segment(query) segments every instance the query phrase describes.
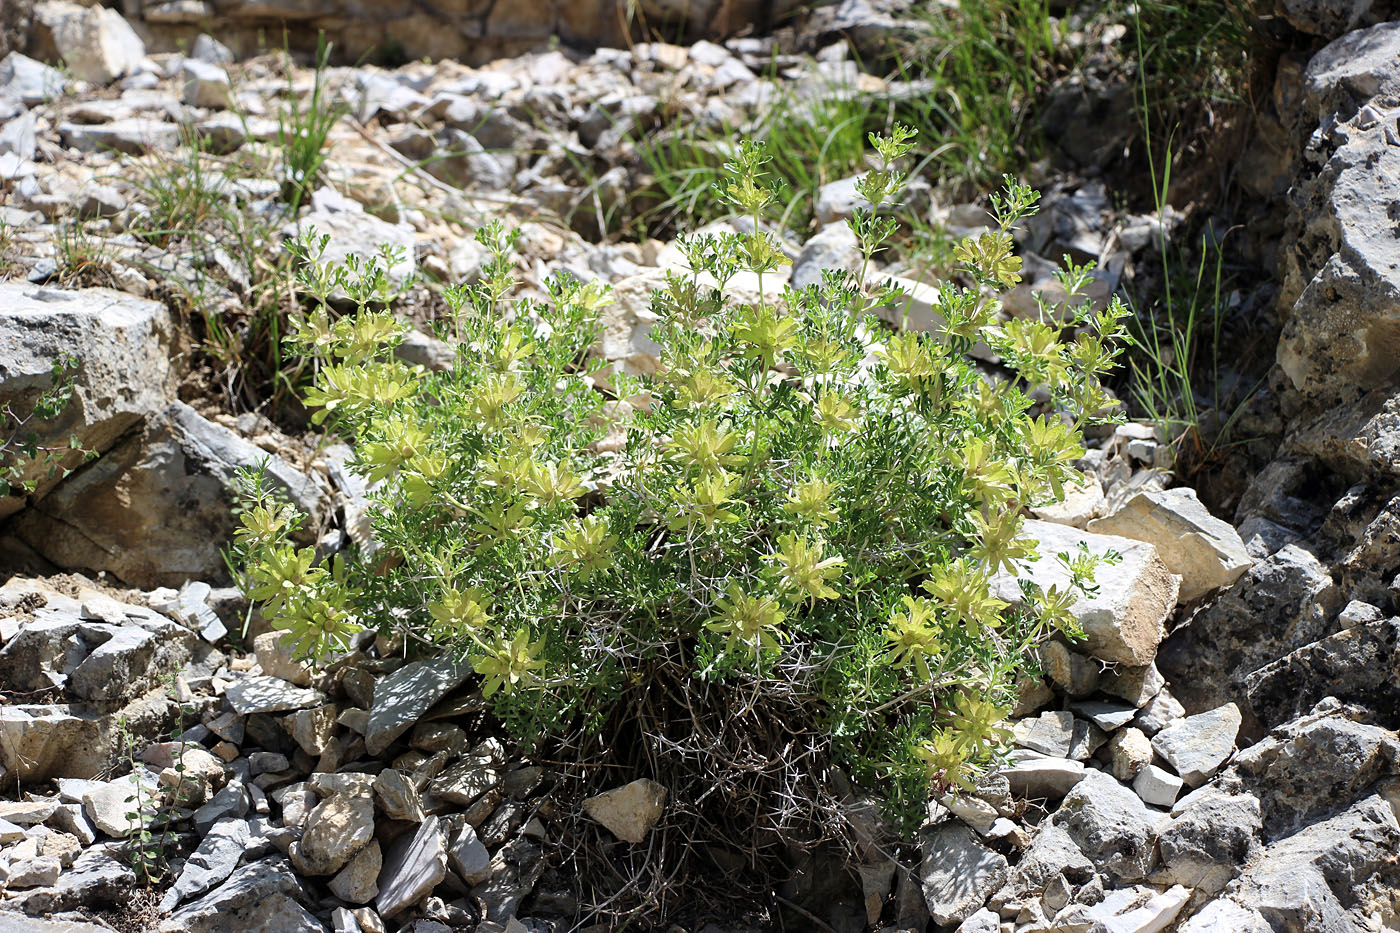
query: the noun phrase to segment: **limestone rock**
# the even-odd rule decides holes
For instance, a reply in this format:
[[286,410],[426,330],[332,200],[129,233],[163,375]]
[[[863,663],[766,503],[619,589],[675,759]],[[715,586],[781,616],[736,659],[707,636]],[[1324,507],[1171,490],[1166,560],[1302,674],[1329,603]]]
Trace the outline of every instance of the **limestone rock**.
[[145,431],[129,435],[102,457],[83,468],[17,518],[14,527],[22,538],[50,561],[62,567],[110,572],[125,582],[146,587],[179,586],[190,579],[217,580],[228,574],[221,551],[233,532],[234,483],[238,470],[267,462],[270,482],[287,494],[293,504],[313,518],[321,513],[321,494],[316,485],[281,458],[267,453],[229,430],[205,419],[180,401],[148,418]]
[[301,837],[299,849],[294,847],[293,862],[305,873],[315,875],[330,875],[335,873],[371,841],[374,831],[374,808],[372,799],[367,796],[354,796],[335,794],[322,801],[309,815]]
[[[164,409],[174,397],[175,379],[169,362],[175,327],[165,306],[107,289],[59,290],[35,287],[16,282],[0,282],[0,347],[4,348],[5,365],[0,371],[0,402],[25,414],[39,394],[48,389],[53,361],[71,355],[80,365],[74,377],[75,398],[57,417],[35,426],[40,445],[64,444],[74,434],[84,448],[104,453],[148,414]],[[34,498],[43,498],[58,482],[37,465],[26,472],[25,478],[39,482]],[[0,518],[13,513],[25,504],[20,498],[0,500]],[[66,468],[80,464],[80,457],[64,460]]]
[[470,665],[444,658],[430,661],[412,662],[379,681],[374,688],[374,703],[365,737],[366,750],[372,755],[381,753],[396,738],[412,726],[435,703],[462,683],[471,672]]
[[[1040,542],[1039,553],[1047,555],[1022,572],[1042,587],[1068,588],[1069,574],[1052,556],[1063,551],[1076,552],[1082,543],[1098,555],[1113,549],[1122,554],[1122,562],[1114,566],[1102,565],[1098,577],[1099,593],[1091,598],[1079,597],[1071,609],[1087,637],[1082,647],[1101,660],[1136,666],[1150,664],[1164,635],[1163,623],[1177,603],[1178,583],[1149,544],[1128,539],[1087,533],[1061,525],[1032,520],[1025,523],[1025,535]],[[1024,599],[1016,578],[1002,571],[994,580],[994,595],[1015,605]]]
[[418,791],[409,779],[398,771],[391,768],[386,769],[376,776],[373,787],[376,798],[381,808],[390,819],[412,822],[421,822],[425,816]]
[[635,844],[642,843],[663,814],[667,791],[662,785],[648,779],[640,779],[631,783],[585,800],[583,806],[586,813],[620,839]]
[[1140,771],[1133,783],[1133,789],[1148,805],[1170,808],[1174,803],[1184,784],[1180,777],[1154,765],[1149,764]]
[[1109,740],[1107,748],[1110,759],[1110,771],[1116,779],[1126,782],[1133,780],[1152,760],[1153,748],[1148,738],[1138,729],[1129,727],[1118,732]]
[[1262,825],[1259,799],[1250,794],[1231,794],[1213,791],[1185,809],[1163,828],[1159,838],[1159,849],[1164,867],[1176,882],[1210,894],[1220,892],[1258,852]]
[[324,695],[314,689],[294,687],[278,677],[254,675],[245,675],[228,687],[225,695],[234,711],[240,715],[289,711],[321,704],[325,699]]
[[1394,618],[1350,628],[1298,649],[1246,675],[1243,683],[1250,710],[1267,728],[1305,714],[1327,696],[1368,709],[1378,721],[1391,728],[1400,728],[1400,619]]
[[1062,827],[1083,853],[1099,868],[1121,881],[1135,881],[1145,878],[1152,867],[1154,832],[1157,815],[1150,811],[1136,794],[1102,772],[1087,769],[1083,779],[1072,788],[1053,818],[1055,825]]
[[297,879],[284,859],[275,857],[241,866],[221,885],[180,909],[159,925],[160,933],[232,933],[248,929],[255,922],[264,929],[303,933],[314,930],[323,933],[323,928],[296,902],[305,896]]
[[266,675],[279,678],[301,687],[310,685],[312,677],[311,667],[293,658],[287,632],[273,631],[258,635],[254,640],[253,647],[259,666]]
[[375,904],[378,914],[387,919],[393,917],[424,899],[445,878],[447,861],[446,846],[439,820],[436,816],[430,816],[411,833],[401,837],[390,847],[379,878],[379,892]]
[[982,907],[990,896],[1006,882],[1008,875],[1008,862],[1003,856],[986,846],[971,829],[957,822],[944,822],[926,833],[921,840],[923,859],[920,875],[921,886],[934,924],[942,926],[961,922]]
[[1065,486],[1065,498],[1059,502],[1030,508],[1032,513],[1038,519],[1085,530],[1091,521],[1102,514],[1106,501],[1102,484],[1095,473],[1085,473],[1080,476],[1078,482],[1068,482]]
[[1037,717],[1024,719],[1014,724],[1013,733],[1015,744],[1049,756],[1062,758],[1067,756],[1073,736],[1074,720],[1073,714],[1067,711],[1044,712]]
[[240,819],[226,819],[215,824],[186,861],[180,874],[161,902],[162,912],[169,913],[183,901],[202,894],[226,880],[235,870],[249,842],[250,834],[248,822]]
[[145,55],[145,46],[132,28],[117,11],[99,6],[89,7],[63,0],[43,0],[35,6],[35,18],[48,35],[49,42],[76,78],[96,84],[106,84],[123,75],[135,73],[140,68]]
[[[1358,930],[1367,928],[1368,905],[1400,888],[1400,870],[1392,856],[1400,842],[1400,827],[1391,806],[1378,794],[1372,794],[1332,818],[1315,823],[1264,848],[1219,901],[1214,902],[1181,928],[1192,933],[1290,929],[1304,931]],[[1236,924],[1228,927],[1217,925],[1223,922]]]
[[343,900],[353,904],[366,904],[378,894],[377,880],[382,867],[382,853],[378,841],[371,840],[364,848],[359,851],[329,883],[331,892]]
[[1175,769],[1189,787],[1198,787],[1214,774],[1232,753],[1242,720],[1238,707],[1232,703],[1218,708],[1176,721],[1157,733],[1152,740],[1152,748]]
[[1372,6],[1372,0],[1283,0],[1279,5],[1281,14],[1295,29],[1326,39],[1331,39],[1350,31]]
[[330,236],[321,260],[326,263],[343,263],[350,255],[365,263],[375,258],[383,246],[401,249],[400,257],[386,270],[393,285],[403,285],[416,270],[416,242],[411,228],[403,224],[392,224],[364,211],[358,204],[349,201],[350,209],[320,209],[311,211],[283,231],[292,237],[315,230],[315,236]]
[[841,221],[827,225],[808,240],[792,266],[790,281],[794,289],[821,284],[823,272],[828,270],[855,273],[859,271],[863,259],[856,236],[847,223]]
[[1008,779],[1012,793],[1027,799],[1061,798],[1084,777],[1085,767],[1081,762],[1063,758],[1043,757],[1022,757],[997,772]]
[[1331,697],[1307,715],[1275,729],[1267,737],[1241,752],[1232,768],[1257,793],[1264,806],[1264,826],[1272,838],[1293,831],[1348,804],[1379,779],[1400,772],[1400,740],[1392,731],[1352,719],[1361,711],[1345,708]]
[[491,876],[491,854],[480,840],[472,826],[466,824],[454,837],[448,851],[448,857],[452,868],[467,885],[474,885],[484,882]]
[[1212,516],[1189,487],[1141,492],[1113,514],[1090,522],[1087,529],[1095,533],[1121,536],[1151,543],[1168,570],[1182,578],[1178,598],[1182,602],[1190,602],[1215,589],[1230,585],[1247,571],[1253,564],[1239,535],[1231,525]]
[[[1242,699],[1244,677],[1280,657],[1333,633],[1332,614],[1341,607],[1341,596],[1329,573],[1313,555],[1296,545],[1287,545],[1267,559],[1255,564],[1241,580],[1177,627],[1163,645],[1158,664],[1173,686],[1173,694],[1189,712],[1198,712]],[[1259,619],[1269,619],[1268,626],[1260,626]]]
[[179,78],[183,86],[183,98],[185,103],[193,107],[210,108],[223,108],[228,106],[230,101],[230,82],[228,74],[221,66],[190,57],[181,61]]
[[61,71],[13,50],[0,61],[0,100],[14,101],[27,106],[33,106],[61,96],[67,92],[70,82]]

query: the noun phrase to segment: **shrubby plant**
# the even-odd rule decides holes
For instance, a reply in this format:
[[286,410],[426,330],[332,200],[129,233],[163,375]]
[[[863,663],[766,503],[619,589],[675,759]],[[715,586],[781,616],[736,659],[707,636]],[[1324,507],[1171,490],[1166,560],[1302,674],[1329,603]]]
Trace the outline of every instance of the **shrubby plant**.
[[[1000,320],[996,294],[1019,283],[1012,226],[1035,209],[1037,194],[1011,182],[993,201],[996,228],[958,247],[964,280],[938,289],[939,326],[931,334],[890,328],[876,316],[908,300],[869,271],[895,222],[879,210],[900,189],[911,130],[872,139],[882,167],[865,175],[860,190],[873,206],[851,220],[866,262],[857,275],[828,273],[820,287],[775,288],[772,273],[785,263],[779,241],[759,223],[773,198],[762,145],[743,143],[717,193],[758,232],[683,238],[689,270],[670,272],[652,300],[662,369],[654,376],[629,377],[593,356],[606,289],[558,275],[544,298],[520,297],[510,258],[515,236],[494,223],[477,235],[492,257],[479,284],[449,288],[443,335],[459,349],[455,368],[435,374],[400,363],[391,352],[405,329],[387,310],[386,262],[331,269],[307,262],[301,284],[316,302],[292,337],[318,368],[305,404],[356,448],[354,469],[373,483],[375,548],[323,560],[291,539],[298,517],[253,482],[237,536],[249,593],[307,655],[340,651],[362,626],[401,633],[418,647],[440,646],[470,659],[497,714],[523,741],[601,733],[603,745],[633,736],[661,777],[667,755],[712,755],[710,781],[723,786],[741,766],[728,724],[761,720],[747,742],[753,772],[833,762],[908,813],[922,808],[930,789],[965,787],[1005,740],[1005,720],[1033,646],[1053,631],[1073,635],[1072,593],[1022,584],[1026,598],[1013,606],[994,594],[993,577],[1017,572],[1038,555],[1022,528],[1025,507],[1062,498],[1087,424],[1111,416],[1113,402],[1098,383],[1120,352],[1122,308],[1043,308],[1038,320]],[[967,357],[980,340],[1002,360],[989,375]],[[1088,587],[1092,569],[1082,556],[1060,555]],[[1070,267],[1064,283],[1076,293],[1086,271]]]

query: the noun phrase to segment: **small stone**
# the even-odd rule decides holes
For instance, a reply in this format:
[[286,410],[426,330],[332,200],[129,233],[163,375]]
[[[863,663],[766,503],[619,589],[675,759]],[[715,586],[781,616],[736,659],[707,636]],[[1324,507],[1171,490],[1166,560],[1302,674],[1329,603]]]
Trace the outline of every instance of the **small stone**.
[[1028,757],[1014,761],[999,772],[1009,780],[1012,793],[1025,799],[1061,798],[1084,777],[1086,769],[1081,762],[1063,758],[1047,757]]
[[1044,671],[1054,685],[1058,687],[1071,697],[1082,697],[1094,692],[1099,682],[1100,668],[1096,662],[1074,652],[1060,642],[1049,642],[1041,650]]
[[1165,687],[1142,707],[1134,721],[1135,726],[1148,735],[1153,735],[1173,722],[1185,716],[1185,709],[1171,694]]
[[1142,769],[1148,766],[1152,760],[1153,750],[1151,742],[1141,731],[1131,727],[1114,734],[1106,747],[1110,756],[1110,769],[1114,777],[1121,781],[1132,781]]
[[[83,804],[88,817],[98,830],[111,837],[123,838],[139,828],[139,818],[135,819],[128,815],[137,812],[137,785],[129,776],[98,784],[83,793]],[[143,774],[136,777],[144,785],[141,794],[143,806],[150,806],[155,788]]]
[[246,675],[231,684],[224,695],[234,710],[241,715],[289,711],[324,705],[325,697],[315,690],[296,687],[279,678],[262,675]]
[[183,99],[185,104],[194,107],[221,109],[229,106],[230,94],[230,80],[228,74],[222,66],[187,57],[181,63],[179,78],[183,88]]
[[245,732],[245,721],[243,717],[235,712],[227,711],[205,723],[206,727],[215,734],[236,746],[244,740]]
[[1044,712],[1036,717],[1022,720],[1014,724],[1013,733],[1015,744],[1054,757],[1064,758],[1068,753],[1073,734],[1073,714],[1067,711]]
[[469,887],[487,881],[491,873],[491,855],[485,846],[478,837],[473,827],[466,825],[454,837],[448,851],[449,861],[453,869]]
[[432,754],[441,751],[459,753],[467,747],[467,735],[461,727],[451,723],[432,722],[430,723],[419,723],[414,729],[410,738],[410,745],[414,748]]
[[987,846],[966,826],[955,822],[945,822],[925,834],[920,842],[924,856],[920,872],[921,885],[928,908],[935,925],[942,927],[963,921],[983,906],[990,895],[1007,882],[1008,864],[1004,857]]
[[1151,868],[1156,823],[1160,815],[1149,810],[1138,796],[1108,775],[1098,771],[1088,770],[1081,781],[1066,795],[1064,802],[1052,817],[1054,824],[1063,828],[1084,854],[1101,870],[1108,872],[1120,881],[1137,881],[1145,878]]
[[1177,776],[1161,768],[1149,764],[1139,772],[1132,787],[1145,803],[1155,806],[1169,808],[1174,804],[1184,782]]
[[418,791],[406,777],[395,769],[386,769],[376,777],[373,786],[378,803],[388,817],[395,820],[414,822],[422,822],[425,816]]
[[1065,757],[1078,761],[1088,761],[1095,753],[1108,739],[1108,733],[1092,722],[1076,718],[1074,732],[1068,753]]
[[367,796],[350,796],[336,794],[322,801],[309,815],[298,847],[293,847],[293,860],[304,873],[318,876],[334,874],[374,838],[374,809],[372,799]]
[[1174,768],[1188,786],[1198,787],[1215,774],[1232,753],[1242,720],[1237,704],[1229,704],[1174,722],[1157,733],[1152,740],[1153,749]]
[[470,664],[456,662],[449,657],[432,661],[412,662],[382,679],[374,688],[374,702],[365,739],[366,751],[371,755],[381,754],[394,739],[410,728],[435,703],[462,683],[472,671]]
[[170,913],[183,901],[202,894],[224,881],[233,873],[249,844],[251,827],[243,819],[225,819],[215,824],[186,861],[178,878],[161,901],[162,912]]
[[640,779],[631,783],[588,799],[583,802],[584,811],[620,839],[635,844],[642,843],[663,814],[667,791],[663,786],[648,779]]
[[266,773],[278,773],[286,771],[291,767],[286,755],[270,752],[257,752],[248,756],[249,770],[250,775],[260,775]]
[[305,687],[311,684],[313,672],[308,666],[296,660],[292,655],[286,632],[274,631],[261,634],[254,639],[254,652],[259,666],[265,675],[276,677],[298,686]]
[[35,856],[9,864],[9,878],[6,886],[13,890],[53,886],[57,881],[62,867],[58,858],[53,856]]
[[193,815],[193,821],[197,830],[201,835],[207,833],[218,821],[228,818],[241,818],[246,815],[251,805],[251,795],[242,781],[232,780],[207,803],[197,809]]
[[997,809],[989,803],[976,797],[962,794],[944,799],[944,804],[952,813],[979,833],[985,835],[999,817]]
[[283,727],[303,751],[312,756],[318,756],[324,754],[334,738],[337,715],[336,706],[328,705],[310,709],[299,710],[283,719]]
[[351,904],[364,904],[373,899],[378,893],[377,881],[382,865],[382,855],[379,843],[373,840],[359,851],[329,883],[329,888],[334,895]]
[[1099,690],[1141,708],[1166,685],[1166,679],[1154,664],[1148,664],[1143,667],[1118,667],[1105,671],[1099,678]]
[[1032,715],[1054,701],[1055,695],[1042,678],[1023,676],[1017,681],[1017,697],[1012,710],[1012,718],[1022,718]]
[[445,877],[447,860],[446,847],[438,817],[430,815],[413,833],[402,836],[391,846],[379,879],[380,890],[375,904],[377,912],[381,917],[391,918],[426,898]]
[[88,819],[81,804],[65,803],[58,806],[46,822],[77,838],[82,845],[91,845],[96,839],[96,830]]
[[42,798],[37,800],[17,801],[0,801],[0,818],[17,825],[24,826],[41,824],[50,818],[59,806],[59,800],[52,798]]
[[77,208],[78,216],[84,219],[112,218],[121,213],[127,206],[127,200],[114,188],[107,185],[91,184],[84,187],[79,197]]
[[431,781],[431,791],[440,798],[463,807],[469,806],[485,793],[499,786],[501,781],[500,772],[493,766],[497,756],[493,748],[486,748],[484,743],[460,761],[443,771]]
[[1138,712],[1135,707],[1103,701],[1083,701],[1070,705],[1073,711],[1088,719],[1106,732],[1112,732],[1131,722]]

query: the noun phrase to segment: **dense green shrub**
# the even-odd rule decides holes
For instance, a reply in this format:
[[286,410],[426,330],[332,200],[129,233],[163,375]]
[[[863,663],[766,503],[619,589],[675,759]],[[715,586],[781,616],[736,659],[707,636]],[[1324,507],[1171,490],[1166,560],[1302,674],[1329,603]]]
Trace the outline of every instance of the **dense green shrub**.
[[[999,320],[996,293],[1019,282],[1011,225],[1034,210],[1036,194],[1015,184],[993,200],[998,228],[958,248],[967,284],[945,284],[937,294],[942,325],[931,334],[888,328],[874,312],[903,306],[905,297],[871,282],[870,263],[894,223],[877,212],[899,188],[911,132],[873,139],[884,167],[861,182],[872,208],[854,218],[866,268],[800,291],[772,288],[772,272],[785,261],[776,238],[764,233],[684,240],[690,271],[672,271],[652,302],[663,371],[642,379],[613,372],[591,354],[607,292],[560,275],[544,301],[515,297],[510,235],[493,225],[478,235],[493,257],[479,285],[449,289],[443,335],[460,349],[455,369],[433,374],[397,362],[390,351],[403,330],[386,309],[383,265],[304,269],[303,285],[320,303],[300,324],[294,340],[317,360],[317,379],[305,402],[356,447],[355,470],[373,482],[375,549],[324,562],[289,539],[296,518],[255,484],[238,532],[249,592],[306,653],[334,652],[362,625],[404,634],[418,650],[432,643],[470,658],[497,713],[526,742],[629,720],[662,760],[711,714],[738,720],[755,710],[810,718],[804,725],[773,721],[772,748],[754,742],[757,756],[782,759],[785,734],[816,731],[823,755],[896,802],[922,805],[930,788],[963,784],[996,749],[1027,649],[1053,630],[1071,630],[1073,592],[1033,592],[1017,607],[994,597],[990,580],[1035,558],[1035,544],[1022,533],[1024,507],[1060,498],[1081,449],[1080,427],[1112,410],[1098,380],[1116,357],[1122,309],[1045,308],[1040,320]],[[758,218],[770,203],[763,146],[743,144],[719,193],[736,211]],[[966,355],[981,340],[1004,364],[987,376]],[[336,317],[331,295],[348,293],[359,313]],[[1080,556],[1061,555],[1087,586],[1091,569]],[[1084,270],[1070,270],[1065,279],[1074,294]]]

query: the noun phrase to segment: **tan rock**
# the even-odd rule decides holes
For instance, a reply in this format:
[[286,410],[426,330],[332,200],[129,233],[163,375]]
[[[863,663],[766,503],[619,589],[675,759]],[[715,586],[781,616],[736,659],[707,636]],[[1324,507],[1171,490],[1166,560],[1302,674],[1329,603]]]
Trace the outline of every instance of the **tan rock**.
[[667,792],[661,785],[648,779],[641,779],[584,801],[584,811],[622,840],[635,844],[641,843],[662,815]]
[[1191,601],[1217,588],[1230,585],[1246,572],[1253,564],[1238,533],[1230,524],[1212,516],[1189,487],[1141,492],[1113,514],[1090,522],[1087,529],[1095,533],[1115,535],[1151,543],[1168,569],[1181,577],[1179,599],[1183,602]]
[[[1112,565],[1100,563],[1096,583],[1099,590],[1091,597],[1081,596],[1070,609],[1087,637],[1076,646],[1102,660],[1140,667],[1151,662],[1164,635],[1164,621],[1177,606],[1178,579],[1168,570],[1151,544],[1127,538],[1095,534],[1052,523],[1033,520],[1025,522],[1025,536],[1038,540],[1041,559],[1024,567],[1022,574],[1043,587],[1057,586],[1062,590],[1068,589],[1069,573],[1054,557],[1061,552],[1078,553],[1082,544],[1093,554],[1103,555],[1116,550],[1122,560]],[[995,596],[1017,605],[1024,598],[1017,578],[1003,571],[992,580]]]
[[1039,519],[1083,529],[1093,520],[1101,515],[1106,501],[1102,484],[1095,474],[1082,474],[1079,483],[1065,485],[1065,498],[1060,502],[1032,508],[1031,512]]
[[1153,753],[1152,744],[1145,734],[1138,729],[1129,727],[1114,734],[1106,746],[1110,757],[1110,767],[1114,777],[1121,781],[1131,781],[1146,767],[1151,763]]
[[366,904],[379,894],[377,881],[382,865],[381,847],[377,841],[372,840],[351,859],[346,865],[329,883],[329,888],[334,895],[349,903],[358,904]]
[[300,686],[309,686],[312,680],[313,673],[310,667],[294,658],[286,641],[286,633],[279,631],[272,631],[257,636],[254,640],[254,652],[258,663],[264,674],[282,679]]
[[372,840],[374,828],[374,810],[372,798],[368,796],[350,796],[337,794],[327,798],[310,813],[299,845],[292,848],[300,855],[298,869],[312,875],[330,875],[335,873]]

